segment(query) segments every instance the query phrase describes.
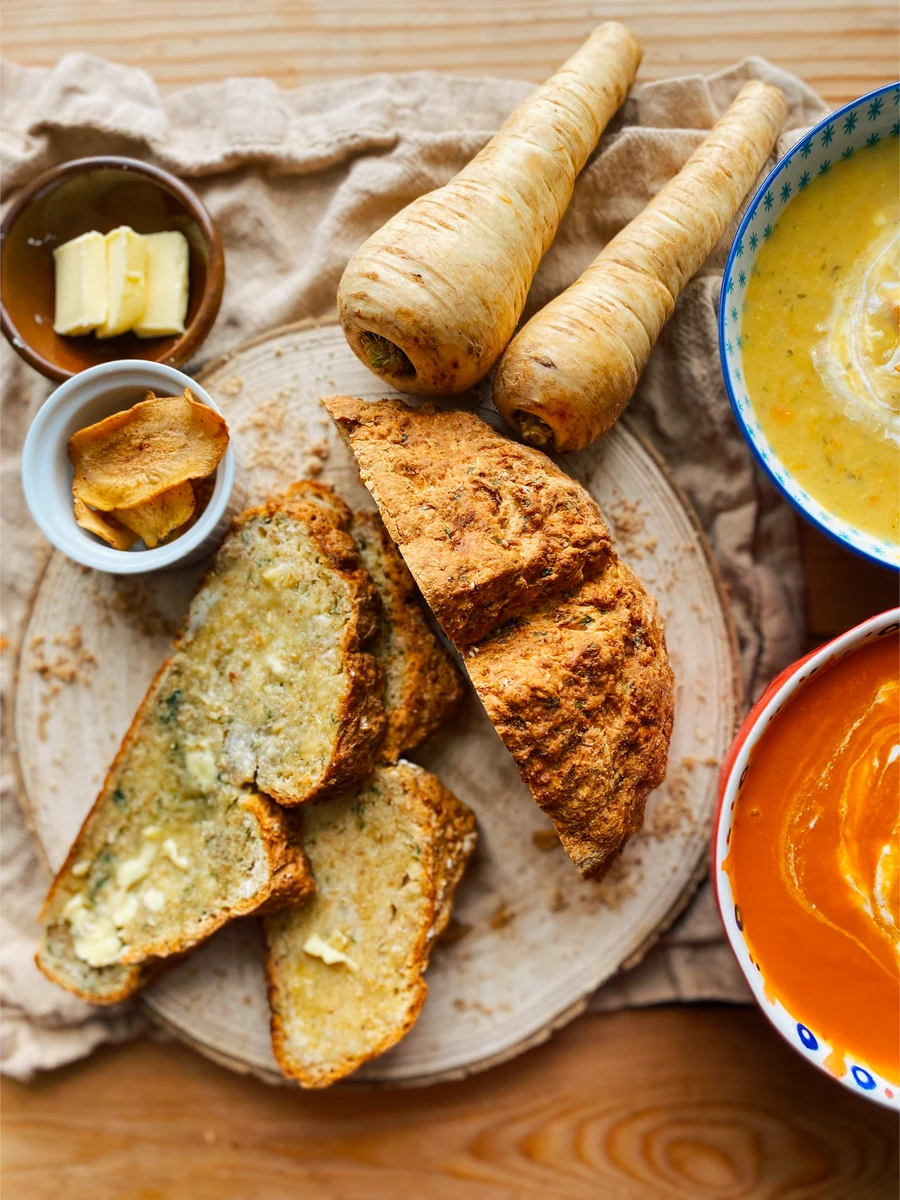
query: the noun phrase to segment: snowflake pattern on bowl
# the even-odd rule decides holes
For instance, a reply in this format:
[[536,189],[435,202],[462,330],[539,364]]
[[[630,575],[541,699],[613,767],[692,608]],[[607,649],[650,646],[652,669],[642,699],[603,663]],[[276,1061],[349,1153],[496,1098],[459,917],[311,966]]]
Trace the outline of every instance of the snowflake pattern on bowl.
[[900,569],[900,546],[875,537],[830,513],[791,476],[769,445],[752,408],[744,379],[741,330],[744,294],[760,247],[768,240],[783,209],[817,177],[828,173],[834,163],[850,158],[856,150],[877,144],[884,138],[900,138],[900,84],[888,85],[868,94],[827,116],[787,152],[758,190],[739,225],[725,268],[719,311],[719,345],[726,386],[734,413],[758,461],[783,495],[802,514],[828,536],[870,560]]

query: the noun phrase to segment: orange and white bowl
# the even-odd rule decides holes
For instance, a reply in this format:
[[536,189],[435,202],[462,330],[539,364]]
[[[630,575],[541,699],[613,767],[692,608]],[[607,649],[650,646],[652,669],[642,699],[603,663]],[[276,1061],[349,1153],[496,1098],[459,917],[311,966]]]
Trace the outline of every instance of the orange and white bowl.
[[[835,965],[816,958],[810,944],[795,946],[789,971],[796,976],[802,956],[808,958],[810,1005],[798,1005],[806,1011],[791,1012],[778,994],[776,959],[760,948],[777,943],[790,947],[793,930],[777,890],[781,885],[777,879],[768,895],[763,889],[766,881],[760,880],[759,896],[767,897],[755,903],[755,913],[742,911],[740,880],[730,859],[741,801],[755,806],[747,811],[749,817],[759,818],[767,796],[778,788],[754,792],[754,774],[770,749],[760,750],[760,741],[775,721],[779,721],[779,741],[767,741],[766,747],[790,747],[791,741],[784,733],[803,739],[802,723],[798,721],[799,706],[792,707],[796,698],[837,664],[885,638],[894,639],[900,629],[900,608],[877,615],[804,657],[777,676],[747,716],[723,764],[720,775],[719,806],[712,846],[712,873],[718,904],[729,942],[760,1007],[778,1031],[808,1060],[840,1081],[846,1087],[871,1100],[894,1109],[900,1109],[900,1079],[887,1077],[863,1056],[856,1057],[846,1038],[839,1045],[833,1030],[819,1026],[809,1015],[816,1011],[817,987],[825,988]],[[773,851],[782,865],[781,875],[792,895],[806,897],[802,861],[798,862],[794,843],[789,842],[791,831],[802,827],[781,816],[778,834],[786,843]],[[790,765],[781,756],[774,771],[770,761],[766,780],[778,779],[778,767],[784,766],[786,807],[795,804],[796,792],[789,791]],[[820,904],[800,905],[814,932],[831,917]],[[862,892],[854,892],[848,903],[860,905],[871,917],[872,909]],[[880,760],[882,769],[893,764],[900,754],[897,744]],[[866,1022],[866,995],[858,995],[859,1022]],[[814,791],[825,777],[829,764],[823,755],[819,763],[822,774],[812,786]],[[808,838],[817,818],[808,823],[806,810],[800,837]],[[782,922],[775,938],[759,924]],[[900,1028],[900,985],[893,1010]],[[879,946],[886,946],[879,907]],[[810,759],[810,750],[797,740],[793,744]],[[840,695],[830,711],[840,714],[842,707]],[[757,863],[760,874],[765,871],[767,859]],[[842,823],[839,846],[845,846]],[[788,1002],[791,1007],[798,1007],[796,1000]],[[877,755],[872,762],[879,767]],[[852,975],[847,986],[853,987]]]

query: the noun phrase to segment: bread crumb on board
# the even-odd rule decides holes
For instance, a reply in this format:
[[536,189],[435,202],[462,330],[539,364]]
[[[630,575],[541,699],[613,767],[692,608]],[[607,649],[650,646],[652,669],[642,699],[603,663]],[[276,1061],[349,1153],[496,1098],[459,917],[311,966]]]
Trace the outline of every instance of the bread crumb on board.
[[101,613],[100,620],[102,624],[111,624],[113,613],[122,615],[130,627],[143,636],[173,638],[179,629],[180,621],[166,616],[159,611],[146,585],[135,579],[124,576],[109,577],[106,585],[98,583],[91,587],[90,594]]
[[32,654],[31,669],[47,680],[57,680],[62,683],[91,683],[91,670],[97,665],[95,657],[83,644],[81,626],[74,625],[66,634],[58,634],[53,637],[51,645],[59,648],[55,651],[48,646],[44,635],[37,635],[31,639],[29,644]]
[[495,911],[490,922],[491,928],[497,930],[501,929],[508,925],[514,918],[514,914],[509,908],[505,902],[501,902]]
[[472,931],[472,926],[463,922],[452,916],[445,929],[439,938],[440,945],[446,945],[453,944],[465,938]]
[[285,489],[300,478],[318,478],[331,452],[324,436],[310,444],[307,440],[307,430],[297,421],[289,402],[293,393],[288,386],[280,386],[275,393],[257,404],[252,413],[239,422],[235,428],[242,436],[241,457],[252,470],[264,473],[264,478],[258,482],[260,495]]
[[233,375],[216,386],[216,391],[228,397],[235,397],[243,390],[243,381],[241,377]]
[[38,674],[47,685],[40,696],[36,727],[37,737],[42,742],[48,742],[48,726],[53,698],[59,694],[63,685],[77,684],[91,687],[96,659],[91,651],[84,646],[82,631],[80,625],[73,625],[67,632],[54,635],[48,644],[46,635],[38,634],[31,637],[28,644],[32,657],[29,665],[31,670]]
[[532,840],[534,845],[540,850],[546,852],[562,846],[555,828],[550,827],[536,830],[532,833]]
[[623,553],[623,557],[640,560],[654,552],[658,544],[658,540],[655,536],[645,535],[646,519],[650,514],[642,505],[640,501],[631,501],[623,498],[604,508],[604,514],[610,522],[617,544],[617,548]]
[[602,907],[615,911],[629,898],[635,894],[643,878],[642,859],[632,853],[624,853],[616,859],[603,879],[597,882],[589,882],[585,885],[590,889],[585,896],[587,910],[592,912]]

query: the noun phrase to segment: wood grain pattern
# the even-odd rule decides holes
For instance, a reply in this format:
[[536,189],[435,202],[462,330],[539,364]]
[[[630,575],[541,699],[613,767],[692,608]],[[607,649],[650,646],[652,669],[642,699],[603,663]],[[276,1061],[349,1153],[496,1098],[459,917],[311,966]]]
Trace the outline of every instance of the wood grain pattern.
[[897,7],[886,0],[792,0],[665,0],[620,0],[616,5],[560,0],[430,0],[254,0],[159,0],[141,5],[125,0],[4,0],[4,55],[20,63],[50,65],[64,52],[82,50],[149,69],[165,90],[237,75],[265,75],[285,87],[379,71],[439,70],[540,80],[547,76],[599,21],[613,16],[627,22],[646,49],[639,80],[657,79],[689,71],[712,72],[749,54],[759,54],[801,76],[831,102],[844,102],[895,76]]
[[[274,1090],[224,1071],[181,1048],[143,1042],[105,1052],[27,1087],[3,1081],[0,1181],[5,1200],[274,1200],[375,1200],[402,1195],[447,1200],[577,1200],[599,1196],[625,1200],[752,1200],[840,1198],[870,1200],[897,1196],[896,1122],[892,1115],[858,1100],[803,1064],[756,1012],[694,1007],[585,1017],[542,1048],[485,1076],[420,1092],[380,1094],[376,1110],[369,1092],[346,1088],[319,1097]],[[628,21],[647,49],[640,79],[719,68],[755,52],[794,72],[836,105],[896,76],[897,9],[892,0],[620,0],[616,6],[555,0],[288,0],[160,0],[141,6],[125,0],[4,0],[3,55],[17,62],[50,66],[63,53],[79,49],[146,68],[166,90],[240,74],[269,76],[284,87],[375,71],[433,69],[539,80],[558,64],[596,22],[612,16]],[[818,642],[894,601],[897,581],[804,529],[810,633]]]
[[344,1086],[325,1094],[301,1095],[236,1077],[178,1047],[144,1042],[104,1051],[79,1068],[66,1069],[27,1088],[7,1081],[2,1088],[5,1130],[2,1183],[4,1200],[206,1200],[393,1200],[397,1197],[434,1200],[784,1200],[893,1200],[897,1193],[896,1120],[811,1071],[754,1011],[697,1007],[584,1018],[546,1046],[481,1078],[420,1091],[372,1092]]

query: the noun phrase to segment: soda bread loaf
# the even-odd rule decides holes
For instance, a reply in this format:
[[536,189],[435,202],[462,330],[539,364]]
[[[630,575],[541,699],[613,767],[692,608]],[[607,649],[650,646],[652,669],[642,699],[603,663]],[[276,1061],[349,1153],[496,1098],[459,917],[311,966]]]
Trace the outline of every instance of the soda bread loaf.
[[663,627],[656,603],[625,564],[613,559],[601,575],[507,623],[469,652],[465,662],[477,693],[538,804],[553,821],[564,848],[585,878],[599,878],[642,823],[647,794],[664,780],[673,718],[673,677],[667,661]]
[[428,991],[423,976],[432,946],[449,921],[454,890],[476,845],[473,813],[424,769],[404,762],[378,769],[364,785],[344,795],[303,807],[301,814],[303,839],[316,881],[316,895],[300,909],[272,914],[264,918],[273,1050],[282,1071],[308,1089],[327,1086],[397,1043],[411,1029]]
[[425,598],[462,653],[475,689],[538,803],[552,819],[565,848],[584,876],[599,879],[642,820],[646,796],[663,781],[673,717],[674,683],[657,606],[634,575],[617,558],[601,513],[583,488],[538,451],[507,440],[471,413],[442,411],[429,404],[415,409],[395,400],[372,403],[334,396],[325,404],[354,451],[363,478]]
[[553,465],[543,453],[500,436],[471,412],[440,410],[430,403],[415,409],[394,400],[371,404],[339,395],[326,401],[326,407],[353,448],[363,480],[377,502],[387,531],[399,548],[419,588],[448,636],[459,647],[471,646],[508,618],[598,572],[612,554],[609,532],[595,502],[580,485]]
[[452,715],[463,695],[463,683],[458,669],[429,626],[420,605],[417,589],[408,569],[377,514],[369,511],[354,514],[351,530],[362,560],[381,598],[382,616],[371,649],[385,671],[385,705],[387,712],[387,730],[379,752],[380,761],[387,763],[395,762],[404,751],[410,750]]
[[365,777],[372,769],[385,726],[381,669],[364,646],[377,629],[377,597],[349,533],[351,514],[330,491],[312,483],[237,518],[191,605],[185,628],[138,711],[100,793],[47,897],[42,914],[46,930],[36,961],[47,976],[94,1003],[116,1002],[140,987],[159,960],[187,951],[232,917],[301,900],[313,889],[301,845],[288,813],[274,801],[295,805]]

